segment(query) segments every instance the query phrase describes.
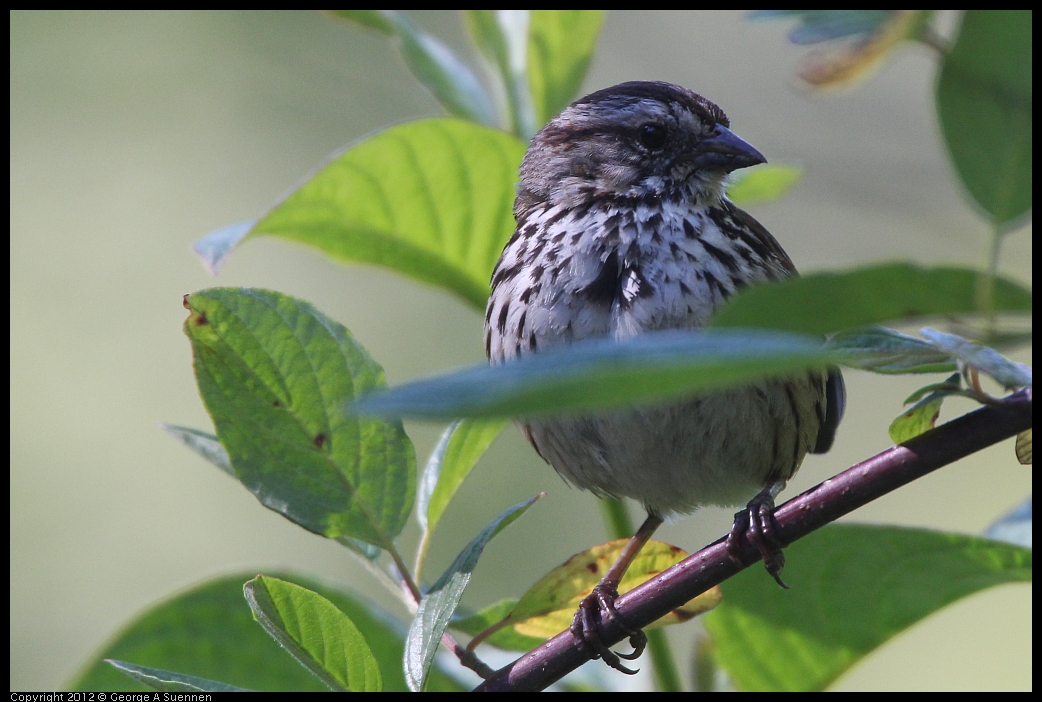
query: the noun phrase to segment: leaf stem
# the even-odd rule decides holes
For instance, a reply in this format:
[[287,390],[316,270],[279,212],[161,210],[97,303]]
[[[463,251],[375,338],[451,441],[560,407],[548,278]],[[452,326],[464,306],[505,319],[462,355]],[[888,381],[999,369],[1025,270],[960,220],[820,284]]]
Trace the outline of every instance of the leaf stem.
[[431,531],[428,529],[423,529],[416,553],[414,564],[413,574],[416,581],[422,582],[422,569],[426,554],[429,544]]
[[416,607],[422,598],[421,590],[407,568],[402,557],[395,547],[393,543],[384,547],[391,557],[398,572],[400,583],[405,586],[408,595],[410,595]]
[[1003,237],[997,222],[992,228],[985,273],[978,279],[977,294],[977,310],[984,315],[985,324],[984,337],[987,342],[994,337],[997,331],[997,317],[995,309],[994,296],[995,284],[1002,241]]

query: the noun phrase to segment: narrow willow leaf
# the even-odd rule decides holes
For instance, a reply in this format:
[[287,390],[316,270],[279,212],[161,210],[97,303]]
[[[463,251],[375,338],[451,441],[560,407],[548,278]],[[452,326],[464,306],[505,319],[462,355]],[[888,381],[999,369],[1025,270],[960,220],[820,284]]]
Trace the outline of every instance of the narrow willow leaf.
[[434,530],[448,504],[473,467],[506,425],[508,420],[463,420],[453,423],[445,432],[431,456],[420,483],[417,496],[417,515],[422,529],[428,533]]
[[[539,580],[522,596],[509,616],[513,628],[520,634],[545,640],[568,628],[582,599],[589,595],[630,539],[618,539],[594,547],[574,556]],[[619,593],[623,594],[686,558],[689,554],[677,547],[658,541],[649,541],[633,561],[619,585]],[[719,605],[721,594],[719,588],[715,587],[650,625],[656,627],[682,623]]]
[[528,83],[530,87],[538,126],[545,124],[575,100],[585,78],[605,16],[604,10],[533,10],[531,14],[528,43]]
[[[64,687],[77,691],[141,691],[149,688],[128,679],[104,660],[115,659],[153,668],[176,671],[203,679],[218,680],[240,687],[263,691],[320,691],[328,689],[294,660],[257,624],[243,595],[243,583],[257,575],[255,571],[233,574],[200,584],[151,606],[137,616],[91,657],[81,672]],[[280,579],[289,579],[321,594],[349,616],[366,638],[381,666],[385,689],[406,691],[401,663],[403,637],[387,614],[366,600],[290,574],[278,573]],[[446,678],[439,673],[429,687],[444,687]]]
[[454,561],[424,596],[407,635],[404,663],[407,683],[412,691],[423,691],[436,652],[449,621],[456,609],[481,554],[488,542],[507,526],[523,514],[543,494],[539,494],[510,508],[501,514],[482,530],[460,553]]
[[939,349],[950,354],[972,367],[990,376],[1007,389],[1032,386],[1032,369],[1023,364],[1010,361],[991,348],[979,345],[956,335],[950,334],[927,328],[923,328],[920,333]]
[[317,593],[292,583],[265,576],[258,576],[244,585],[244,592],[256,619],[270,635],[308,670],[334,691],[378,692],[383,688],[379,666],[365,638],[352,621],[331,602]]
[[506,102],[506,110],[509,116],[509,131],[528,141],[538,128],[530,94],[526,70],[530,12],[526,10],[465,10],[462,15],[473,40],[500,81]]
[[214,435],[194,429],[164,423],[160,423],[159,427],[173,436],[195,452],[227,473],[235,477],[235,473],[227,452]]
[[304,302],[275,292],[252,289],[211,289],[187,296],[185,302],[191,313],[183,326],[192,344],[197,379],[203,400],[240,481],[265,505],[311,531],[332,538],[347,536],[387,548],[406,522],[412,503],[415,480],[415,460],[412,446],[400,423],[364,420],[345,412],[346,405],[362,392],[384,386],[383,371],[343,327]]
[[827,341],[827,347],[849,352],[855,359],[847,364],[853,367],[878,373],[892,374],[949,372],[956,369],[956,364],[951,355],[939,350],[929,342],[880,326],[872,326],[839,332]]
[[1010,543],[1032,549],[1033,535],[1033,498],[1029,497],[1028,499],[1002,516],[985,530],[984,535],[988,538]]
[[806,337],[761,330],[656,331],[618,342],[608,339],[588,340],[495,366],[474,366],[449,375],[409,383],[390,390],[365,396],[355,407],[358,412],[384,416],[406,416],[422,418],[493,417],[523,416],[629,404],[724,387],[766,376],[784,374],[835,363],[847,358],[844,353],[824,349],[820,342]]
[[414,76],[426,87],[450,114],[489,126],[496,126],[495,112],[490,98],[481,82],[466,63],[459,58],[442,42],[416,27],[402,12],[390,10],[333,10],[332,14],[378,30],[397,39],[401,53]]
[[515,226],[512,210],[518,169],[526,148],[524,142],[503,132],[454,119],[428,119],[395,126],[355,145],[335,157],[254,225],[247,238],[272,234],[314,247],[336,260],[380,265],[428,284],[447,289],[483,312],[488,297],[491,272]]
[[1024,465],[1032,465],[1032,430],[1029,429],[1024,432],[1018,434],[1015,448],[1017,457],[1019,462]]
[[[838,273],[817,273],[777,283],[753,286],[736,295],[715,314],[709,325],[720,327],[757,327],[812,334],[827,334],[850,328],[929,316],[969,314],[977,310],[976,290],[979,273],[970,269],[940,268],[925,269],[908,263],[875,265]],[[998,312],[1029,312],[1033,306],[1031,292],[1014,282],[997,277],[994,292],[994,309]]]
[[728,197],[737,205],[745,207],[776,201],[786,194],[803,176],[804,169],[798,166],[782,164],[764,164],[752,168],[744,169],[735,175],[727,190]]
[[111,659],[105,659],[107,663],[132,679],[154,690],[166,692],[252,692],[253,690],[237,687],[220,682],[194,676],[180,674],[156,668],[136,665],[122,661]]
[[958,38],[943,60],[937,88],[937,108],[943,134],[957,172],[963,184],[978,205],[1000,225],[1012,222],[1029,212],[1032,206],[1032,65],[1032,14],[1030,10],[967,10],[963,16]]
[[786,548],[786,580],[793,588],[785,591],[751,567],[721,585],[725,596],[720,606],[704,617],[705,626],[716,642],[716,659],[739,691],[820,691],[885,642],[954,601],[994,585],[1032,581],[1031,550],[978,537],[916,529],[859,525],[829,525]]

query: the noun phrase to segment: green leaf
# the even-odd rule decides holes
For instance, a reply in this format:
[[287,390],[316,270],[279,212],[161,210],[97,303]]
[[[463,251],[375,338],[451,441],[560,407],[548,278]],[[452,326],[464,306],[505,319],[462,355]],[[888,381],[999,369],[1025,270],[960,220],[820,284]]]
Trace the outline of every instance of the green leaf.
[[603,10],[532,10],[530,19],[528,43],[528,80],[538,124],[544,125],[575,99],[586,75],[605,16]]
[[919,36],[928,22],[931,11],[893,10],[769,10],[752,12],[752,18],[798,18],[798,24],[789,34],[790,42],[802,45],[826,43],[805,57],[799,72],[800,77],[813,87],[833,87],[865,78],[873,72],[902,40]]
[[[504,620],[519,601],[515,599],[504,599],[466,617],[454,619],[450,622],[450,628],[475,636]],[[526,636],[519,633],[512,627],[504,626],[486,638],[483,643],[508,651],[529,651],[544,643],[545,638]]]
[[[450,290],[483,312],[489,293],[491,272],[515,226],[512,209],[518,170],[526,145],[512,135],[458,120],[428,119],[392,127],[340,153],[255,225],[248,236],[274,235],[312,246],[336,260],[379,264],[423,282]],[[226,254],[229,248],[216,246],[211,249]],[[195,248],[208,250],[206,238]]]
[[194,676],[186,675],[144,666],[139,666],[122,661],[107,658],[106,662],[132,679],[154,690],[168,692],[252,692],[253,690],[233,686],[223,683]]
[[419,29],[402,12],[390,10],[333,10],[332,14],[378,30],[397,39],[401,53],[412,73],[427,88],[449,113],[458,117],[491,126],[497,126],[495,112],[490,97],[480,81],[467,64],[455,55],[445,44]]
[[858,525],[830,525],[786,548],[786,580],[793,588],[785,591],[751,567],[722,584],[723,603],[703,619],[716,644],[716,659],[730,676],[736,688],[743,691],[779,690],[796,691],[822,690],[879,646],[930,614],[963,597],[992,586],[1010,582],[1030,582],[1032,575],[1031,550],[977,537],[915,529]]
[[176,438],[189,448],[225,472],[235,477],[235,473],[227,452],[214,435],[194,429],[164,423],[160,423],[159,427]]
[[344,327],[298,299],[265,290],[216,288],[186,296],[185,304],[191,312],[183,327],[192,344],[196,376],[203,400],[240,481],[265,505],[311,531],[333,539],[346,535],[387,549],[406,523],[414,495],[415,459],[412,446],[400,423],[364,420],[345,412],[346,405],[362,392],[384,386],[383,372]]
[[967,10],[963,16],[958,38],[942,64],[937,90],[937,107],[943,135],[959,177],[974,200],[1000,225],[1019,218],[1030,210],[1032,205],[1032,16],[1031,10]]
[[880,326],[871,326],[839,332],[827,341],[827,347],[849,352],[856,360],[846,363],[852,367],[877,373],[892,374],[949,372],[956,369],[956,363],[950,354],[941,351],[926,341]]
[[407,416],[421,418],[488,417],[524,416],[622,405],[721,388],[768,375],[783,374],[839,362],[846,355],[825,349],[814,339],[777,332],[756,330],[653,331],[618,343],[611,339],[592,339],[493,366],[473,366],[448,375],[413,382],[367,396],[355,405],[358,412],[383,416]]
[[914,403],[919,401],[931,393],[937,393],[945,395],[960,394],[965,392],[961,383],[961,374],[957,372],[949,376],[944,382],[929,384],[918,389],[911,394],[904,402],[906,404]]
[[528,85],[526,70],[530,14],[528,10],[464,10],[463,14],[466,26],[472,38],[500,82],[505,97],[511,132],[528,141],[538,128]]
[[308,670],[334,691],[378,692],[383,688],[379,666],[363,635],[349,618],[331,602],[317,593],[289,582],[266,576],[258,576],[244,585],[244,592],[256,619],[270,635]]
[[902,444],[934,428],[940,412],[941,405],[946,398],[953,395],[963,396],[976,401],[977,397],[973,392],[963,389],[961,382],[961,376],[958,372],[953,374],[942,383],[934,383],[918,389],[905,400],[905,404],[913,403],[915,404],[892,421],[888,429],[888,433],[895,444]]
[[924,327],[920,333],[939,349],[950,354],[966,364],[990,376],[1007,389],[1032,386],[1032,369],[1024,364],[1014,362],[1007,359],[992,348],[981,346],[959,336],[942,332]]
[[727,190],[728,198],[741,207],[747,207],[776,201],[786,194],[804,175],[803,167],[783,164],[764,164],[752,168],[744,169],[735,175]]
[[454,423],[447,428],[432,455],[420,483],[417,496],[417,514],[421,527],[426,534],[434,530],[448,504],[470,471],[507,424],[507,420],[462,420]]
[[424,596],[421,601],[406,638],[405,667],[406,681],[412,691],[423,691],[437,649],[449,621],[456,609],[481,554],[488,542],[507,526],[523,514],[542,494],[533,497],[506,510],[485,527],[459,554],[454,561]]
[[[66,686],[71,691],[136,691],[149,689],[144,685],[133,682],[108,664],[105,659],[129,661],[138,666],[148,666],[261,691],[320,691],[328,689],[289,656],[256,622],[243,596],[243,583],[257,574],[253,571],[228,575],[196,586],[148,608],[128,623],[91,657],[77,677]],[[351,595],[290,574],[276,573],[280,579],[288,579],[322,594],[350,617],[368,641],[380,664],[386,690],[406,690],[401,662],[404,638],[387,624],[388,619],[370,603]],[[440,675],[430,686],[442,685],[446,679]]]
[[893,420],[888,429],[892,441],[896,444],[901,444],[934,428],[939,415],[940,409],[945,395],[940,393],[931,393]]
[[[906,263],[876,265],[837,273],[820,273],[747,288],[735,296],[714,315],[709,326],[724,327],[757,327],[812,334],[825,334],[860,326],[927,316],[968,314],[976,311],[976,287],[979,274],[973,270],[942,267],[927,269]],[[1001,312],[1029,312],[1032,306],[1032,292],[1007,279],[996,278],[994,292],[994,310]]]

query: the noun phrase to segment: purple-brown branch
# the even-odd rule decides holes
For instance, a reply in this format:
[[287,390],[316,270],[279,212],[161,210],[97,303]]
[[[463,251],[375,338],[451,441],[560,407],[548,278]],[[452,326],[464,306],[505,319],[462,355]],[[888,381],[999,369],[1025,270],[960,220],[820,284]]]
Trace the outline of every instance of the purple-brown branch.
[[[1028,388],[1015,393],[999,403],[983,407],[858,464],[783,504],[775,512],[780,540],[788,544],[874,500],[937,469],[1024,431],[1032,426],[1032,391]],[[646,626],[761,559],[758,549],[746,540],[738,565],[731,561],[722,538],[620,597],[615,604],[622,618],[635,629]],[[543,689],[589,660],[579,649],[570,631],[564,631],[485,680],[475,691],[531,691]],[[610,623],[602,627],[602,639],[611,646],[629,636],[618,626]]]

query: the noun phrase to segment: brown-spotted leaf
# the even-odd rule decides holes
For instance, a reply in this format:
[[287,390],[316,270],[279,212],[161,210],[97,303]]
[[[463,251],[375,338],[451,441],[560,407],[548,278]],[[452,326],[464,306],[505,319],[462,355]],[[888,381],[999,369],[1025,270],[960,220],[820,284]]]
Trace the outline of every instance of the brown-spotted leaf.
[[[594,547],[574,556],[542,578],[522,596],[509,616],[515,630],[523,635],[546,639],[559,633],[568,627],[581,600],[589,594],[618,556],[629,539],[618,539]],[[688,553],[677,547],[658,541],[649,541],[634,560],[620,584],[619,593],[623,594],[687,557]],[[719,588],[713,588],[654,623],[652,627],[681,623],[712,609],[720,602],[721,594]]]

